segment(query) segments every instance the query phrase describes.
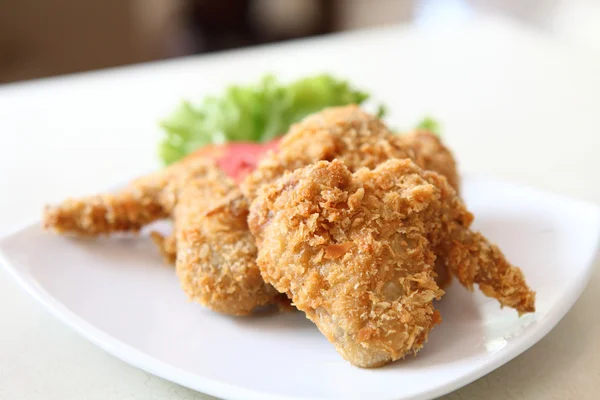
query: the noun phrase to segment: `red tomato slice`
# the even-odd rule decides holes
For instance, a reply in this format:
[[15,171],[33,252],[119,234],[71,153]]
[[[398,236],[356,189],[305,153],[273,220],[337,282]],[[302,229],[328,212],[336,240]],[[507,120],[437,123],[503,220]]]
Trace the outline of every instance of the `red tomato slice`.
[[217,164],[226,174],[239,183],[251,172],[255,169],[260,161],[267,151],[271,150],[276,151],[280,140],[279,138],[263,144],[247,142],[234,142],[221,145],[209,145],[201,148],[187,157],[206,157],[215,160]]

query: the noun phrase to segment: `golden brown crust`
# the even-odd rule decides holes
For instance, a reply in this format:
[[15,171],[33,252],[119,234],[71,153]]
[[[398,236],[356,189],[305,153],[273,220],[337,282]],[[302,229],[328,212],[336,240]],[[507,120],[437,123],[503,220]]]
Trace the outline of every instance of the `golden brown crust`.
[[520,313],[534,311],[535,294],[527,287],[521,271],[508,263],[498,248],[490,243],[480,234],[468,230],[473,218],[446,179],[437,173],[423,170],[409,159],[385,161],[375,169],[361,168],[353,174],[341,161],[320,162],[285,175],[274,183],[261,188],[251,208],[249,226],[257,240],[259,266],[264,279],[278,290],[292,298],[294,304],[308,316],[346,359],[357,366],[372,367],[403,357],[407,352],[419,350],[427,338],[427,333],[440,319],[431,302],[443,294],[435,282],[434,262],[438,261],[455,274],[463,284],[471,288],[476,282],[485,294],[498,299],[502,305],[516,308]]
[[265,280],[292,298],[294,304],[314,322],[345,359],[360,367],[375,367],[417,351],[422,347],[431,328],[442,320],[433,306],[433,300],[444,294],[435,283],[433,268],[435,257],[428,244],[425,227],[420,218],[421,210],[435,200],[439,190],[424,179],[419,168],[407,160],[383,165],[372,171],[364,169],[353,175],[345,165],[339,161],[317,163],[287,175],[272,185],[264,186],[253,205],[249,220],[251,230],[256,236],[259,249],[258,263]]
[[448,250],[447,243],[443,245],[444,258],[453,273],[463,285],[472,290],[474,284],[478,284],[480,290],[487,296],[497,299],[502,306],[506,306],[516,309],[520,315],[535,311],[535,292],[531,291],[527,285],[523,272],[509,263],[497,246],[489,243],[485,237],[479,233],[466,230],[455,232],[454,243]]
[[353,105],[326,109],[305,119],[292,127],[282,139],[277,152],[272,152],[260,162],[258,168],[245,179],[241,186],[243,192],[250,200],[254,199],[260,186],[274,181],[285,173],[309,165],[318,161],[338,159],[344,163],[352,172],[364,167],[373,168],[391,158],[410,158],[421,167],[434,170],[446,176],[453,187],[458,190],[459,180],[456,168],[456,163],[452,155],[434,135],[424,131],[419,131],[406,135],[395,135],[377,118],[362,111],[358,106]]
[[206,175],[188,182],[181,191],[174,212],[174,226],[177,250],[176,269],[183,289],[190,298],[217,312],[233,315],[247,315],[258,307],[277,302],[281,296],[274,288],[263,281],[256,263],[256,246],[247,225],[248,205],[235,183],[223,173],[216,168]]
[[69,199],[58,205],[45,207],[43,221],[43,228],[62,234],[71,234],[91,236],[122,231],[130,231],[137,232],[141,227],[159,219],[168,217],[177,201],[177,192],[189,179],[206,174],[208,170],[215,168],[212,161],[197,158],[188,160],[184,163],[179,163],[165,169],[134,180],[125,188],[115,194],[104,194],[75,199]]
[[[429,213],[425,213],[423,217],[427,224],[428,238],[437,257],[436,264],[436,271],[444,270],[439,264],[445,265],[445,269],[458,278],[459,282],[471,291],[476,283],[486,296],[497,299],[502,307],[506,306],[516,309],[520,315],[535,311],[535,292],[528,287],[522,271],[508,262],[498,247],[492,244],[479,232],[473,232],[469,228],[473,220],[473,215],[467,210],[462,202],[445,178],[434,172],[426,171],[425,174],[430,182],[441,188],[443,195],[439,204],[434,207],[430,207]],[[442,288],[448,283],[442,281]]]
[[44,229],[52,230],[58,233],[92,236],[120,231],[130,231],[137,232],[145,225],[167,216],[159,202],[153,197],[127,190],[115,195],[106,194],[78,199],[68,199],[57,206],[47,206],[44,211],[43,222]]
[[439,137],[425,130],[417,130],[410,133],[400,135],[396,137],[398,141],[402,143],[407,147],[412,149],[414,153],[414,157],[413,161],[423,169],[437,172],[446,178],[451,186],[458,192],[460,183],[460,179],[458,173],[456,163],[452,154],[442,143]]

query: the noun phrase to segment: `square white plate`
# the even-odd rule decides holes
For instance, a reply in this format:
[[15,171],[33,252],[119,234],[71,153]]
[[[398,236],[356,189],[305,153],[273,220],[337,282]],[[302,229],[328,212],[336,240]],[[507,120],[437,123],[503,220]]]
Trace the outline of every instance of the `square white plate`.
[[567,312],[582,292],[591,274],[600,236],[600,209],[595,205],[484,178],[465,178],[463,196],[476,217],[475,227],[499,244],[510,261],[523,269],[529,284],[537,293],[537,312],[520,318],[513,309],[500,309],[496,301],[486,298],[477,292],[471,294],[455,282],[438,305],[444,321],[432,331],[429,342],[419,354],[380,369],[366,370],[353,367],[344,361],[310,321],[301,312],[234,318],[219,315],[187,302],[172,268],[164,265],[147,236],[92,240],[69,239],[42,232],[38,224],[33,224],[0,240],[0,253],[3,263],[24,288],[62,321],[108,352],[135,366],[174,382],[219,397],[235,399],[281,399],[333,398],[422,399],[436,397],[469,383],[512,359],[546,335]]

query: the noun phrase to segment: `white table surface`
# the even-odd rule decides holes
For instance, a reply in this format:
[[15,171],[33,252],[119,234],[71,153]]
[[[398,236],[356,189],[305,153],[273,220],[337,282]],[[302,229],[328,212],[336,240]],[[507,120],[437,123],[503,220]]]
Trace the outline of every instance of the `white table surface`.
[[[320,71],[333,72],[370,91],[392,111],[388,119],[393,127],[409,127],[424,114],[431,114],[444,123],[444,138],[458,157],[463,172],[486,174],[600,203],[600,53],[588,52],[506,20],[480,16],[458,26],[427,30],[411,27],[395,27],[246,50],[12,85],[0,86],[0,233],[38,216],[43,205],[73,195],[92,193],[157,167],[156,145],[161,133],[155,122],[174,108],[181,98],[197,99],[231,81],[250,81],[270,70],[285,80]],[[102,351],[54,319],[0,270],[0,399],[159,399],[163,400],[202,399],[207,397],[135,369]],[[600,302],[600,275],[598,271],[574,308],[548,336],[518,358],[445,399],[591,399],[600,397],[600,325],[597,306]]]

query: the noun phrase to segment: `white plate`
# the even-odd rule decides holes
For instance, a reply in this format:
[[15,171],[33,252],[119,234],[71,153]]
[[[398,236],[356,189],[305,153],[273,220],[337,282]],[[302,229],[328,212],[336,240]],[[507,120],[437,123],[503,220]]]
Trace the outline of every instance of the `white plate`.
[[548,333],[576,301],[590,277],[600,235],[600,210],[594,205],[505,183],[482,178],[469,178],[464,181],[464,197],[476,217],[475,227],[499,244],[509,259],[523,269],[531,287],[537,291],[537,313],[520,318],[512,309],[501,310],[496,302],[477,293],[469,293],[455,282],[439,305],[444,322],[432,331],[429,342],[418,355],[379,369],[365,370],[353,367],[343,360],[316,328],[301,312],[241,318],[231,318],[215,314],[196,304],[187,303],[172,269],[163,264],[147,237],[126,237],[96,240],[75,240],[43,233],[36,223],[0,240],[0,250],[5,266],[22,285],[57,317],[99,346],[130,364],[177,383],[219,397],[241,399],[371,398],[384,399],[423,399],[438,396],[460,387],[497,368],[530,347]]

